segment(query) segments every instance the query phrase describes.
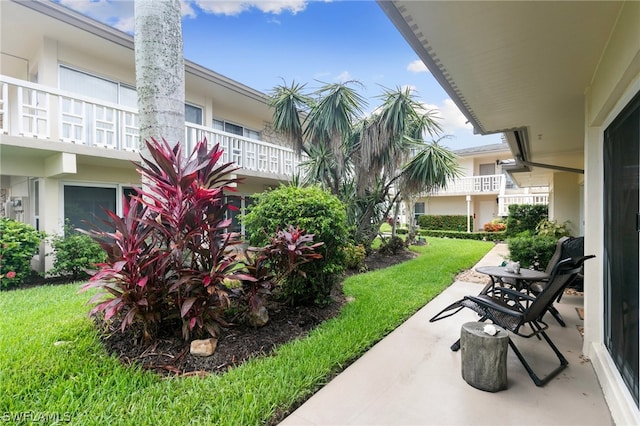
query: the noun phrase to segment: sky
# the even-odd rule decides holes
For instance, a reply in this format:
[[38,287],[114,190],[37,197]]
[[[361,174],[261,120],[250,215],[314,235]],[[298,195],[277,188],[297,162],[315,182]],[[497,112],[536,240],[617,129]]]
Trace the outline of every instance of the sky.
[[[327,83],[357,81],[363,86],[355,85],[359,93],[369,101],[364,113],[369,113],[382,103],[378,97],[387,89],[411,87],[417,98],[427,109],[439,111],[444,138],[440,142],[453,150],[501,142],[500,135],[480,136],[474,135],[471,126],[375,1],[371,0],[349,1],[263,0],[257,1],[181,0],[183,19],[183,38],[185,58],[250,87],[267,93],[280,84],[302,83],[310,92]],[[123,31],[133,34],[134,23],[133,2],[126,0],[57,0],[62,4]]]

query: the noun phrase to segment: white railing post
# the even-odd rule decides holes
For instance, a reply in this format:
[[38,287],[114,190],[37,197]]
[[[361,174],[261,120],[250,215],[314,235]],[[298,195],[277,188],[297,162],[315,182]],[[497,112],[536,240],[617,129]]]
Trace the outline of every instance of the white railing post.
[[0,133],[8,134],[9,125],[8,124],[9,119],[8,108],[8,83],[2,83],[1,88],[0,94],[1,98],[0,99]]

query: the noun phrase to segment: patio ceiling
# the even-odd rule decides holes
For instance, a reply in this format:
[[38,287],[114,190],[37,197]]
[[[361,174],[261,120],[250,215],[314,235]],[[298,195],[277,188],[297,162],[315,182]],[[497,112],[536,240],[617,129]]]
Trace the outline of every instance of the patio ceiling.
[[[505,133],[514,156],[521,156],[523,161],[583,169],[584,117],[584,98],[621,8],[621,2],[599,1],[544,2],[528,1],[515,2],[457,1],[379,1],[380,5],[428,68],[480,134]],[[522,172],[514,175],[522,186],[548,184],[551,169],[531,166],[520,162]]]

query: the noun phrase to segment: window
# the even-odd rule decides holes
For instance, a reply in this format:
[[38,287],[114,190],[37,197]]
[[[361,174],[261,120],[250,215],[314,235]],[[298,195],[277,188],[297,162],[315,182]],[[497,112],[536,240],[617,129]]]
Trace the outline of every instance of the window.
[[[239,215],[246,213],[246,209],[253,204],[254,200],[248,196],[243,196],[229,195],[225,197],[225,202],[232,206],[236,208],[237,210],[228,209],[226,213],[226,217],[231,219],[232,221],[231,225],[228,228],[228,232],[245,233],[244,226],[239,219]],[[245,235],[245,239],[250,237]]]
[[135,88],[131,86],[120,84],[119,89],[119,103],[122,105],[133,108],[137,108],[137,92]]
[[39,179],[35,179],[32,181],[33,185],[33,199],[34,197],[33,204],[34,204],[33,209],[35,225],[36,230],[40,231],[40,190]]
[[215,129],[225,131],[225,132],[253,139],[261,140],[261,136],[260,132],[254,130],[248,129],[240,125],[234,124],[226,121],[214,119],[212,127]]
[[104,210],[116,211],[116,187],[99,187],[68,185],[64,185],[64,210],[63,215],[65,219],[69,219],[71,226],[74,228],[78,227],[87,229],[88,225],[83,221],[87,221],[100,227],[104,227],[100,219],[107,219],[108,217]]
[[494,175],[495,173],[495,164],[493,163],[488,163],[486,164],[480,164],[479,167],[479,175],[482,176]]
[[60,89],[73,92],[82,95],[99,99],[110,102],[117,103],[119,94],[119,87],[118,83],[98,77],[63,66],[60,66],[60,71],[59,75],[60,83]]
[[224,129],[226,132],[242,136],[244,135],[243,127],[231,123],[225,122],[224,125]]
[[423,202],[416,202],[414,206],[414,218],[417,222],[418,216],[426,214],[425,213],[425,203]]
[[202,119],[203,115],[202,112],[202,108],[189,104],[185,104],[185,121],[193,124],[202,125],[203,121]]

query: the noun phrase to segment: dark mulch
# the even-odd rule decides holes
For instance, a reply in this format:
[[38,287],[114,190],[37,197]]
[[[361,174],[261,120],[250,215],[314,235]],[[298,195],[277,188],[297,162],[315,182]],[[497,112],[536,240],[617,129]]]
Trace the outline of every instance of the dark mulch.
[[[331,302],[325,307],[311,306],[294,307],[272,302],[268,307],[270,320],[266,326],[257,329],[240,324],[222,331],[215,353],[209,357],[192,356],[189,352],[189,344],[183,342],[179,336],[162,335],[153,345],[141,344],[139,337],[140,333],[130,327],[120,334],[119,325],[115,322],[106,327],[102,337],[103,342],[109,352],[116,355],[124,364],[135,364],[164,375],[204,375],[223,372],[253,357],[268,355],[278,346],[291,340],[306,336],[308,332],[321,323],[338,315],[345,301],[340,284],[332,294]],[[407,250],[396,255],[388,256],[375,253],[367,257],[365,263],[369,271],[387,267],[414,258],[416,254]],[[351,272],[346,275],[352,275],[357,272]]]

